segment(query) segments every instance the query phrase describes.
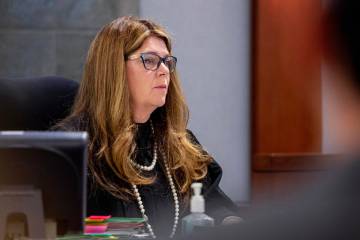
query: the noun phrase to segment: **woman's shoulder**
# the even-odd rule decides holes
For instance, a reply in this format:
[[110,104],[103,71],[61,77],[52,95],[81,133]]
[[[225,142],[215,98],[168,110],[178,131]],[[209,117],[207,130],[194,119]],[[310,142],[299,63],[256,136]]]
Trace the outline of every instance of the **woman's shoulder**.
[[77,116],[70,116],[64,119],[52,127],[52,130],[59,131],[85,131],[87,130],[88,122],[87,118],[83,115],[79,115]]
[[201,145],[199,141],[195,135],[190,129],[186,129],[187,134],[188,138],[192,143],[197,145],[201,147],[202,151],[207,155],[209,155],[212,159],[208,166],[208,170],[209,176],[210,174],[212,178],[217,180],[220,181],[222,174],[222,169],[220,165],[213,159],[209,153],[204,147],[205,146]]
[[186,129],[187,138],[194,144],[198,145],[202,145],[200,143],[194,134],[190,129]]

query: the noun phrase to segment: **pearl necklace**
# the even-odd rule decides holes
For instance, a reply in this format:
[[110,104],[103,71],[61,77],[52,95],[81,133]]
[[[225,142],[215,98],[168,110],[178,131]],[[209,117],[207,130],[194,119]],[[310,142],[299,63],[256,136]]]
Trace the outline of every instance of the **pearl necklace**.
[[[179,217],[179,202],[177,194],[175,185],[172,178],[169,166],[168,165],[165,160],[165,155],[162,151],[161,153],[162,153],[165,166],[166,170],[166,174],[169,181],[170,186],[173,196],[175,207],[175,211],[174,222],[171,234],[170,233],[170,238],[173,238],[175,234],[177,228]],[[146,226],[152,238],[156,239],[156,236],[153,231],[152,227],[149,222],[145,210],[140,194],[136,185],[132,184],[133,189],[143,218],[144,218],[146,222]]]
[[[157,150],[156,152],[157,146],[156,142],[154,143],[153,154],[153,159],[150,165],[149,166],[141,165],[135,162],[131,159],[130,160],[131,164],[137,168],[141,170],[148,171],[152,171],[154,168],[156,164],[157,160]],[[151,129],[153,136],[154,134],[154,129],[152,123],[153,122],[150,122]]]

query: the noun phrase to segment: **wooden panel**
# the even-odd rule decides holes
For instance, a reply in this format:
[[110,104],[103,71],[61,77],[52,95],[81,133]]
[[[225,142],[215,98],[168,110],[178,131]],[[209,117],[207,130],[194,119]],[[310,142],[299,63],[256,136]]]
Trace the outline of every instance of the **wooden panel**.
[[289,1],[277,0],[256,0],[254,8],[254,31],[253,40],[254,44],[253,85],[253,153],[294,152],[321,152],[322,133],[321,128],[321,93],[320,58],[318,42],[321,8],[321,0],[293,0]]
[[334,156],[320,156],[315,155],[314,158],[311,156],[296,156],[294,155],[288,158],[284,157],[263,156],[253,161],[253,169],[251,178],[252,186],[252,192],[251,196],[253,205],[257,205],[259,203],[272,201],[276,203],[283,204],[294,199],[299,194],[300,194],[313,184],[321,180],[331,172],[330,169],[342,164],[340,159],[339,159]]
[[338,167],[345,164],[348,158],[342,155],[337,155],[313,153],[309,153],[287,154],[263,154],[254,156],[252,179],[253,189],[252,194],[253,204],[258,206],[258,203],[272,201],[281,204],[285,204],[295,199],[298,194],[300,194],[314,183],[331,174],[330,169]]
[[290,172],[313,171],[325,171],[331,168],[335,168],[338,166],[343,164],[348,159],[344,156],[339,154],[332,154],[310,153],[276,153],[272,154],[258,154],[254,156],[253,163],[253,171],[260,172]]
[[253,78],[252,95],[253,99],[252,112],[253,121],[252,138],[253,169],[252,178],[252,191],[253,203],[275,200],[280,203],[284,203],[310,185],[327,174],[326,170],[330,160],[329,156],[321,155],[322,136],[321,77],[321,62],[319,42],[322,9],[321,0],[255,0],[253,8]]
[[315,183],[319,181],[330,173],[326,171],[306,171],[294,172],[296,171],[288,172],[255,172],[255,170],[252,174],[252,182],[253,186],[252,197],[252,206],[258,207],[262,203],[273,203],[281,205],[285,205],[290,202],[297,199],[297,197],[307,190]]

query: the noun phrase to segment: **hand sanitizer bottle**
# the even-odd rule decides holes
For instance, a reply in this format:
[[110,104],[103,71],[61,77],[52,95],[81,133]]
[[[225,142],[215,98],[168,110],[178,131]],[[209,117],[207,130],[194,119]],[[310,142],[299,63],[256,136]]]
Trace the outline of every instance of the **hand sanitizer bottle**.
[[211,227],[214,226],[214,219],[205,214],[205,203],[204,198],[201,194],[202,183],[193,183],[191,186],[193,190],[193,194],[191,198],[190,207],[191,214],[190,214],[186,216],[182,219],[182,235],[185,236],[191,235],[194,231],[195,230],[207,227]]

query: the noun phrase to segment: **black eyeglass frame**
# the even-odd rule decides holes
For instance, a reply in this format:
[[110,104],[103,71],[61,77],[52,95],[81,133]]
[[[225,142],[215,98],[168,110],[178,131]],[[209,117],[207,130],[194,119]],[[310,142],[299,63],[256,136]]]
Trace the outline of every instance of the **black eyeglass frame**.
[[[169,56],[162,57],[157,54],[153,52],[143,52],[145,53],[140,53],[139,57],[132,58],[132,56],[127,57],[126,60],[135,60],[140,58],[142,62],[145,69],[147,70],[154,71],[158,70],[161,64],[161,63],[165,63],[164,64],[169,70],[170,73],[174,71],[175,71],[177,62],[177,58],[174,56],[169,55]],[[155,69],[150,69],[146,67],[145,60],[145,55],[147,54],[151,54],[156,56],[161,60],[159,60]],[[175,60],[175,67],[172,69],[169,68],[170,67],[166,64],[166,60],[169,58],[171,58]]]

